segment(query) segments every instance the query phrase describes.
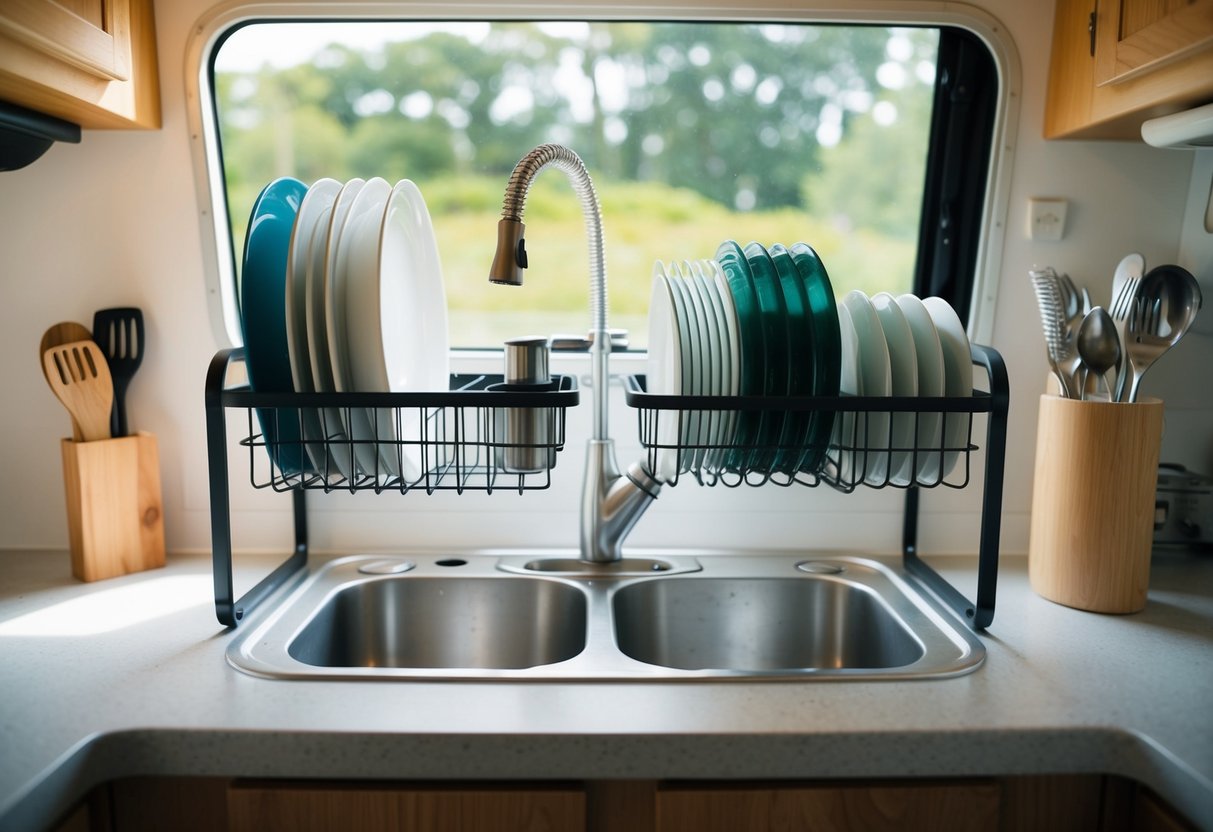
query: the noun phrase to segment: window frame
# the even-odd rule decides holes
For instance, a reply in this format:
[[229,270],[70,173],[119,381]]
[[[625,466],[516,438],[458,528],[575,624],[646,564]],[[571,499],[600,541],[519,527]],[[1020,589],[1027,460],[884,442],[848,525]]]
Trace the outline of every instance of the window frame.
[[970,339],[985,344],[992,334],[1009,197],[1010,172],[1020,97],[1020,67],[1018,55],[1003,26],[991,15],[973,7],[909,2],[894,9],[875,3],[869,9],[814,8],[810,5],[780,10],[693,6],[691,0],[672,0],[648,13],[601,3],[569,2],[527,2],[524,14],[503,12],[502,8],[459,0],[442,4],[402,3],[386,16],[381,4],[353,3],[252,2],[215,8],[196,23],[187,44],[185,62],[187,101],[209,319],[219,347],[242,345],[227,202],[211,77],[214,53],[233,29],[256,22],[351,20],[475,20],[516,21],[580,19],[598,21],[692,21],[731,23],[840,23],[952,27],[968,31],[989,50],[997,77],[998,99],[993,105],[993,126],[976,247],[968,255],[973,271],[968,308],[959,310],[967,319]]

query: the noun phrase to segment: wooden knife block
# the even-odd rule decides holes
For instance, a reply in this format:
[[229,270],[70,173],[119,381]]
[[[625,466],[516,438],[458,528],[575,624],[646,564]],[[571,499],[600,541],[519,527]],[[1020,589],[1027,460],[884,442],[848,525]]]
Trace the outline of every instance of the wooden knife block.
[[87,442],[78,442],[65,438],[61,442],[73,577],[88,582],[164,566],[165,556],[163,517],[157,442],[154,434],[141,432],[125,437]]

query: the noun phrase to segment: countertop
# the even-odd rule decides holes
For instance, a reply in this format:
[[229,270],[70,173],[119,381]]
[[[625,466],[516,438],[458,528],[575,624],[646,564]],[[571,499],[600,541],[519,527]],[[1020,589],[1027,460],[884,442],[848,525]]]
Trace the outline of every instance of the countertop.
[[[1148,607],[1136,616],[1107,616],[1082,612],[1047,602],[1029,590],[1025,557],[1002,558],[995,620],[983,638],[989,657],[978,671],[958,678],[897,682],[528,683],[308,682],[258,679],[227,666],[223,653],[234,635],[214,619],[209,558],[175,557],[162,569],[86,585],[70,578],[67,553],[4,551],[0,561],[0,829],[40,829],[96,784],[124,776],[157,775],[427,779],[812,778],[1112,773],[1143,782],[1204,828],[1213,827],[1213,555],[1160,553],[1154,558]],[[975,558],[932,559],[934,566],[963,588],[974,581]],[[237,576],[257,578],[273,561],[241,559]]]

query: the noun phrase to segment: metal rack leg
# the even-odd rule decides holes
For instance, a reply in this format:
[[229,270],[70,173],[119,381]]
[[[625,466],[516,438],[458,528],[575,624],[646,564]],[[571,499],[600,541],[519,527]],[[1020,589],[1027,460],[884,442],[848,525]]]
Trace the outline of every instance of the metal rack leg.
[[1009,382],[1005,364],[999,354],[991,348],[972,345],[973,363],[982,366],[989,376],[991,404],[987,428],[986,459],[984,473],[976,603],[971,602],[917,555],[917,532],[919,499],[918,488],[912,487],[907,491],[903,529],[903,564],[906,570],[924,583],[977,630],[985,630],[992,621],[994,613],[1001,528],[1001,515],[1009,400]]
[[225,409],[222,396],[229,363],[242,357],[240,350],[226,350],[216,354],[208,370],[205,399],[211,518],[213,578],[217,619],[226,626],[235,627],[246,614],[294,573],[306,565],[308,549],[305,494],[302,488],[294,489],[293,497],[295,546],[291,555],[238,600],[234,600],[230,498]]

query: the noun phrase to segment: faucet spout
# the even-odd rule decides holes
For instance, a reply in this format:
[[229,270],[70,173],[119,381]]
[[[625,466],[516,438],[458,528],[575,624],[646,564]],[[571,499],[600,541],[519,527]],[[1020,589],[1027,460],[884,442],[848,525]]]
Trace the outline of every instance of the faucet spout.
[[564,171],[582,206],[589,250],[591,361],[592,431],[588,450],[581,510],[581,558],[600,562],[619,559],[623,539],[656,495],[661,486],[635,464],[627,476],[620,474],[608,428],[610,334],[607,325],[607,288],[600,205],[586,166],[576,153],[558,144],[539,145],[518,162],[507,184],[498,231],[498,244],[488,280],[493,283],[521,286],[527,262],[524,234],[523,211],[530,186],[540,171],[550,166]]

